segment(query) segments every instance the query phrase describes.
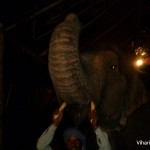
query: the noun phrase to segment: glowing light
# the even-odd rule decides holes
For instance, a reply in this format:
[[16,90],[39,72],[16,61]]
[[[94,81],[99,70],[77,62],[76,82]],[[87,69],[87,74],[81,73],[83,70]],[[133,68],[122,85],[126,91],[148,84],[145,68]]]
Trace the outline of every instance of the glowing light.
[[135,53],[138,57],[139,56],[143,57],[148,55],[146,51],[147,50],[142,47],[137,47],[139,48],[135,49]]
[[147,53],[143,51],[141,54],[142,56],[146,56]]
[[138,66],[138,67],[143,65],[143,60],[142,59],[138,59],[137,61],[136,59],[136,66]]

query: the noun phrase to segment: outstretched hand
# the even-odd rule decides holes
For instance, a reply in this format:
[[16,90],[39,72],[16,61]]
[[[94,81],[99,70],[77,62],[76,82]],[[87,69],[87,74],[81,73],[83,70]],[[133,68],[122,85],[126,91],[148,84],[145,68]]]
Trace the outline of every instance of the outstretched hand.
[[52,119],[54,125],[57,126],[59,125],[63,117],[63,111],[62,111],[58,109],[56,109],[53,114]]
[[63,117],[63,112],[65,108],[67,105],[66,101],[65,103],[64,101],[59,108],[54,111],[52,119],[53,119],[53,124],[56,126],[58,126],[60,123]]
[[94,110],[90,110],[89,114],[89,118],[90,122],[92,125],[95,131],[98,127],[97,120],[97,113],[95,109]]

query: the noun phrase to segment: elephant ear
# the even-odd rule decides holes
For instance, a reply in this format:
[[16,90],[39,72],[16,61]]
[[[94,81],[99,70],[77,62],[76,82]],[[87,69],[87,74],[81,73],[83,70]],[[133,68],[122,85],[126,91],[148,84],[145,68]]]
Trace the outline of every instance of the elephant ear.
[[[142,81],[138,76],[137,72],[136,72],[134,67],[130,63],[130,66],[128,63],[127,67],[128,66],[127,68],[125,67],[127,70],[125,70],[126,72],[128,85],[127,83],[127,89],[125,99],[125,104],[124,111],[121,118],[120,123],[123,127],[125,125],[128,117],[129,117],[144,104],[147,102],[148,102],[147,94],[146,89]],[[128,62],[132,62],[130,59]]]

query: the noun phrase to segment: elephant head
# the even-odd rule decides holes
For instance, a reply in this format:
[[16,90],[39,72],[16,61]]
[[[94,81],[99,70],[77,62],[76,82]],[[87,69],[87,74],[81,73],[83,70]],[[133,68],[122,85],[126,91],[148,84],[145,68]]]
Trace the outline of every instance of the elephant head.
[[124,125],[126,120],[128,116],[138,108],[146,101],[144,98],[144,89],[142,84],[135,73],[131,64],[130,63],[131,61],[124,60],[123,54],[112,47],[107,45],[104,46],[100,44],[100,46],[95,48],[93,47],[87,51],[80,53],[79,46],[80,22],[75,14],[71,14],[66,17],[64,21],[59,24],[54,30],[51,37],[49,49],[48,62],[49,70],[52,81],[56,92],[57,98],[60,104],[64,101],[67,103],[69,113],[71,114],[76,124],[78,124],[87,119],[91,100],[95,102],[98,117],[98,121],[101,127],[108,129],[113,129],[117,127],[121,124]]

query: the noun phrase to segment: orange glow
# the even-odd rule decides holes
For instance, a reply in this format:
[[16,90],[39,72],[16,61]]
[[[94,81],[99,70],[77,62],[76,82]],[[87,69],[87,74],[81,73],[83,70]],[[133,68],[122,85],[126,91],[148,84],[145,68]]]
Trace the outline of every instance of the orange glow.
[[143,60],[141,59],[137,59],[135,63],[136,66],[139,67],[143,65]]

